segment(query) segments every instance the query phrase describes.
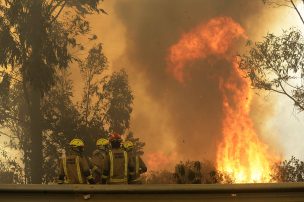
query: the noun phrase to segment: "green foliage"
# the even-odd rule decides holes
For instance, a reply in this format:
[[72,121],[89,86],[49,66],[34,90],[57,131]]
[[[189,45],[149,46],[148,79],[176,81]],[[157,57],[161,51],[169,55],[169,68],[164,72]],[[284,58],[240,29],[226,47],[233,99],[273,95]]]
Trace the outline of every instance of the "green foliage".
[[273,34],[267,34],[267,35],[262,42],[255,43],[254,46],[250,46],[249,53],[240,57],[240,68],[246,73],[252,84],[255,88],[274,92],[285,95],[291,99],[296,107],[302,112],[304,109],[304,87],[301,81],[304,77],[304,42],[300,30],[291,29],[285,32],[280,36],[276,36]]
[[[48,142],[47,136],[53,128],[67,120],[56,120],[56,115],[61,114],[55,109],[50,109],[45,106],[42,99],[53,87],[56,83],[56,78],[57,70],[67,68],[69,63],[73,60],[80,60],[70,51],[84,48],[77,40],[78,35],[84,36],[90,34],[90,25],[86,18],[88,14],[105,12],[97,6],[103,0],[26,0],[22,1],[16,0],[4,0],[0,6],[0,67],[8,73],[3,75],[2,82],[0,86],[1,93],[1,112],[4,112],[0,119],[1,126],[8,129],[18,140],[10,145],[22,150],[23,156],[22,160],[24,164],[25,174],[28,178],[27,182],[33,181],[37,183],[41,182],[42,151],[43,146],[42,144],[45,137]],[[70,108],[66,110],[72,116],[75,110]],[[59,102],[49,103],[50,107],[60,107],[55,105]],[[45,122],[44,118],[48,119],[55,122]],[[54,132],[61,131],[61,129],[57,128]],[[95,35],[90,39],[96,39]]]
[[103,125],[104,116],[105,110],[106,100],[102,89],[105,84],[107,77],[104,73],[107,67],[107,58],[104,56],[101,43],[92,48],[89,52],[87,57],[84,62],[80,62],[80,69],[84,83],[84,91],[83,98],[81,103],[80,108],[83,124],[86,125],[91,124],[89,125],[96,124]]
[[0,123],[4,124],[3,123],[7,118],[7,111],[9,108],[9,104],[10,100],[9,93],[11,79],[8,74],[4,72],[2,75],[2,80],[0,84],[0,115]]
[[303,182],[304,180],[304,162],[297,159],[296,159],[293,155],[290,160],[285,160],[275,164],[273,167],[273,171],[272,180],[275,182]]
[[109,125],[109,132],[113,132],[121,134],[124,134],[125,130],[130,127],[130,115],[132,111],[132,105],[134,97],[133,98],[132,92],[128,83],[128,78],[127,74],[123,69],[118,72],[114,72],[111,76],[110,81],[105,84],[104,88],[105,96],[109,101],[107,110],[105,115],[105,119]]
[[[18,172],[23,170],[19,167],[19,165],[14,162],[8,161],[0,161],[0,183],[3,184],[12,184],[12,183],[16,184],[20,184],[24,183],[23,178],[21,174],[21,173]],[[16,170],[17,167],[20,170]],[[10,165],[12,165],[11,167],[10,169]]]
[[[23,1],[11,0],[6,0],[5,5],[0,8],[0,21],[1,25],[0,38],[0,49],[5,50],[0,57],[0,65],[6,67],[18,68],[23,75],[23,78],[31,84],[35,89],[39,89],[42,93],[48,90],[54,82],[53,77],[55,67],[66,68],[68,63],[71,59],[71,56],[68,52],[68,43],[69,39],[68,30],[62,26],[60,26],[58,21],[54,21],[51,13],[47,12],[46,2],[40,2],[28,0]],[[39,52],[34,52],[39,45]]]
[[[80,62],[80,68],[84,85],[83,92],[83,98],[79,105],[72,102],[73,93],[72,90],[72,82],[67,71],[57,71],[56,83],[45,96],[42,103],[42,111],[44,115],[44,124],[45,122],[44,135],[44,182],[52,182],[56,176],[56,161],[64,150],[68,151],[67,143],[74,137],[79,137],[83,139],[86,145],[85,152],[89,156],[95,148],[95,143],[98,138],[103,137],[107,137],[108,131],[110,124],[105,117],[113,99],[111,96],[106,96],[110,93],[117,94],[117,88],[108,88],[112,91],[105,91],[105,86],[109,87],[121,81],[118,79],[114,81],[106,74],[107,60],[103,53],[101,43],[89,50],[88,55],[84,61]],[[142,150],[143,144],[138,139],[128,136],[138,141],[138,145]],[[124,104],[131,108],[132,102]],[[124,80],[124,85],[128,86],[128,80]],[[121,100],[121,103],[125,102],[129,100]],[[121,77],[125,79],[127,77]],[[121,113],[119,110],[117,113]]]
[[25,183],[25,180],[23,176],[24,176],[23,169],[19,164],[16,157],[15,158],[10,156],[9,155],[7,151],[6,151],[2,148],[0,148],[1,159],[0,160],[0,183],[3,184],[8,184],[12,183],[19,184]]
[[68,148],[67,142],[69,142],[77,133],[79,114],[72,101],[72,82],[69,78],[69,74],[66,70],[62,70],[57,72],[56,77],[56,85],[51,88],[44,98],[42,102],[42,111],[44,118],[44,128],[43,141],[44,145],[43,150],[44,161],[43,168],[44,173],[43,180],[44,182],[48,182],[53,181],[56,173],[57,167],[56,160],[60,158],[63,150]]

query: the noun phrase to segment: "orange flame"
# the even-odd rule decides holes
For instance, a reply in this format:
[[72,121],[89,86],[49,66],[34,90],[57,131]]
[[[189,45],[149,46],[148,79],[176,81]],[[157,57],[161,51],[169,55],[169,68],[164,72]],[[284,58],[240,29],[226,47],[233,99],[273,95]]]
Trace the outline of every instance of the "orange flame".
[[[218,170],[230,174],[236,183],[247,182],[267,182],[270,180],[271,166],[274,160],[270,158],[270,153],[266,144],[261,141],[256,133],[249,115],[250,110],[251,98],[252,93],[250,87],[250,81],[244,78],[238,69],[235,61],[232,61],[230,76],[228,78],[219,78],[220,84],[220,90],[224,99],[222,104],[224,116],[222,123],[222,131],[223,137],[222,141],[218,144],[216,164]],[[211,55],[216,55],[230,61],[228,54],[229,49],[231,48],[235,40],[241,38],[246,38],[244,29],[230,18],[226,17],[219,17],[210,20],[210,21],[195,28],[190,32],[182,35],[181,39],[169,49],[168,64],[168,70],[179,82],[184,83],[184,69],[188,63],[197,60],[201,60]]]
[[236,183],[253,182],[269,182],[271,179],[271,167],[275,159],[273,155],[271,160],[271,157],[267,145],[260,140],[254,128],[253,123],[249,115],[250,111],[251,97],[250,82],[243,77],[236,65],[232,65],[233,71],[226,82],[220,81],[220,89],[223,95],[223,105],[224,117],[222,125],[222,132],[224,137],[218,146],[217,157],[216,164],[217,162],[217,168],[221,171],[230,174]]
[[243,28],[238,24],[234,22],[231,18],[225,17],[211,19],[211,20],[205,24],[201,24],[190,32],[183,34],[181,38],[177,44],[173,45],[170,49],[170,53],[168,59],[169,64],[168,66],[168,70],[179,82],[184,82],[184,78],[183,69],[187,67],[186,63],[196,60],[205,58],[209,55],[224,55],[228,50],[231,46],[232,42],[236,39],[242,36],[245,37],[245,32]]

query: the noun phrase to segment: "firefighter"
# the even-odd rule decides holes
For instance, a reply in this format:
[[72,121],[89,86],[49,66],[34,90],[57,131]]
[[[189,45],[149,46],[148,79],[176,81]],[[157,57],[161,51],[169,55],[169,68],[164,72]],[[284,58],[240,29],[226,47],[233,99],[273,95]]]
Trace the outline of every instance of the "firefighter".
[[128,178],[128,180],[130,184],[141,184],[140,178],[140,174],[147,172],[147,168],[144,162],[140,156],[134,151],[134,144],[130,141],[126,141],[122,144],[125,151],[127,151],[129,157],[135,166],[134,172],[130,172]]
[[127,152],[125,151],[121,148],[121,144],[122,140],[120,135],[118,134],[111,134],[109,138],[110,143],[111,147],[106,157],[104,162],[104,166],[102,178],[102,183],[105,184],[105,183],[112,184],[127,184],[128,182],[128,177],[130,172],[134,172],[135,167],[128,156]]
[[100,183],[101,183],[101,177],[103,172],[104,164],[104,160],[106,157],[109,150],[109,140],[104,138],[101,138],[96,141],[96,146],[97,148],[93,153],[91,161],[92,167],[93,165],[92,172],[93,176],[95,180],[95,182]]
[[90,171],[89,164],[86,157],[83,154],[84,146],[84,142],[80,139],[76,138],[71,140],[69,144],[70,148],[70,150],[69,154],[64,157],[60,160],[60,171],[58,183],[60,184],[64,183],[73,184],[84,184],[88,183],[93,184],[95,183]]

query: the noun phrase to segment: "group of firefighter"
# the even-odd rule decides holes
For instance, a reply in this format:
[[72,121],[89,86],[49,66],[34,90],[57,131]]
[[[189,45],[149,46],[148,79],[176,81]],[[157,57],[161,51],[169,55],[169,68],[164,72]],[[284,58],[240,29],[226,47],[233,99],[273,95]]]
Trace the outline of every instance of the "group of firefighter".
[[134,144],[130,141],[123,141],[120,134],[111,134],[108,139],[101,138],[96,141],[96,149],[93,153],[91,158],[87,158],[83,153],[85,145],[84,146],[84,141],[78,138],[73,139],[69,144],[70,150],[65,156],[61,158],[59,163],[60,169],[58,183],[61,184],[65,183],[68,184],[140,184],[140,174],[146,172],[147,168],[144,162],[136,152],[134,148]]

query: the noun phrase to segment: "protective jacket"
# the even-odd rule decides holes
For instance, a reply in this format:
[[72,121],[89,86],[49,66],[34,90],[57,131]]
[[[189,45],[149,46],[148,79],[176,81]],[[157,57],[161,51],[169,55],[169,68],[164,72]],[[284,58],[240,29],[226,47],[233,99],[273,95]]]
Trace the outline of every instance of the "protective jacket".
[[60,165],[59,183],[78,184],[84,184],[88,183],[93,184],[94,182],[93,177],[91,174],[88,161],[87,158],[80,153],[76,152],[71,152],[71,154],[66,156],[60,159]]
[[120,148],[111,148],[113,149],[109,150],[108,154],[105,159],[104,164],[104,168],[102,177],[103,179],[103,183],[107,182],[109,184],[127,184],[128,182],[128,177],[130,172],[134,172],[135,168],[134,164],[128,156],[127,152]]
[[101,177],[103,173],[104,166],[104,162],[107,154],[106,151],[98,149],[94,151],[91,159],[92,169],[92,174],[94,178],[96,183],[101,183]]

